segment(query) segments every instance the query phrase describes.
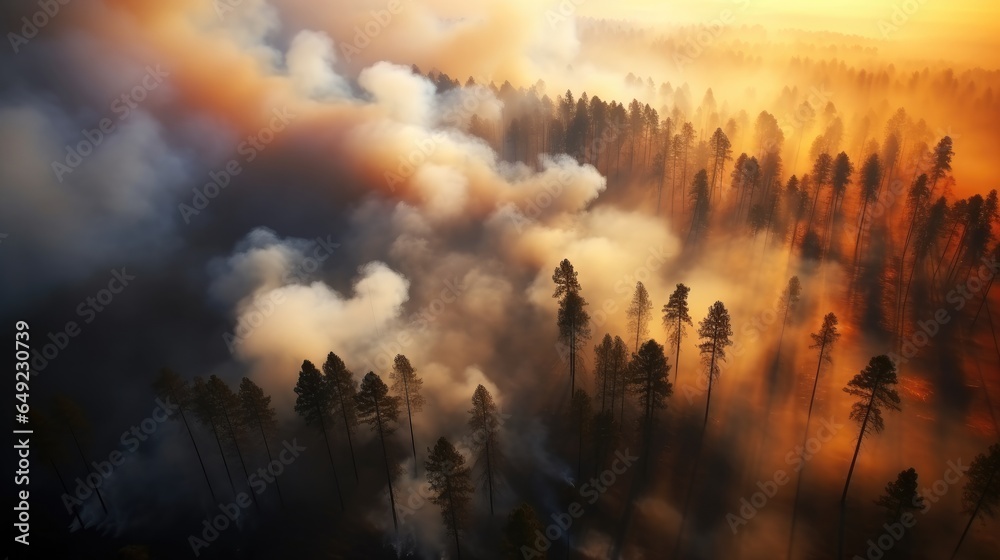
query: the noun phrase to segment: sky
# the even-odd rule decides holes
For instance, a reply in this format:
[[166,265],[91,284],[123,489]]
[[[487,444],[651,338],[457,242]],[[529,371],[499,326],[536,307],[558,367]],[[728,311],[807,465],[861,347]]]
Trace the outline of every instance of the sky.
[[[283,423],[298,430],[292,389],[303,358],[320,363],[328,351],[339,352],[355,374],[386,371],[390,355],[405,352],[425,377],[429,404],[415,431],[424,443],[442,435],[462,437],[471,391],[483,383],[514,416],[509,443],[512,458],[545,482],[561,480],[568,468],[548,444],[544,414],[561,406],[565,378],[557,349],[551,270],[565,257],[576,265],[593,309],[616,308],[593,335],[627,332],[624,308],[638,272],[648,275],[657,310],[677,282],[689,282],[697,320],[715,299],[724,298],[739,329],[767,313],[791,274],[801,274],[808,296],[801,320],[781,339],[806,341],[824,313],[835,307],[847,272],[838,264],[804,262],[737,232],[693,255],[683,252],[683,228],[643,205],[619,204],[602,173],[568,155],[545,156],[530,163],[506,161],[469,131],[472,114],[491,121],[504,118],[503,103],[488,87],[442,92],[411,68],[447,70],[454,78],[528,86],[539,80],[624,101],[648,93],[627,88],[623,73],[662,70],[655,81],[692,82],[689,103],[698,105],[710,85],[729,113],[792,112],[774,101],[787,84],[799,86],[799,103],[812,84],[786,70],[795,50],[760,48],[767,60],[721,71],[711,60],[735,66],[728,44],[681,70],[667,57],[630,57],[632,45],[617,46],[606,60],[588,61],[575,25],[554,25],[547,19],[566,2],[410,0],[385,24],[372,19],[386,1],[243,0],[231,13],[219,14],[207,0],[146,1],[107,0],[93,4],[74,3],[18,50],[0,55],[6,80],[0,85],[0,225],[3,234],[0,291],[14,303],[0,312],[28,318],[41,340],[78,316],[78,305],[107,284],[110,271],[127,270],[137,278],[40,376],[39,404],[58,391],[74,396],[95,416],[97,453],[115,448],[120,431],[148,412],[151,376],[166,365],[188,378],[216,374],[232,384],[250,376],[272,395]],[[765,25],[881,37],[877,21],[891,18],[894,2],[658,2],[588,0],[569,15],[629,19],[635,24],[709,24],[727,9],[737,14],[731,25]],[[904,463],[936,470],[939,454],[968,456],[990,432],[979,393],[958,382],[938,388],[938,367],[917,379],[938,392],[912,399],[911,420],[941,431],[888,432],[889,451],[866,465],[863,484],[876,489]],[[989,30],[1000,10],[986,2],[928,0],[892,34],[883,51],[996,69]],[[973,162],[992,174],[996,137],[963,103],[939,104],[933,91],[908,106],[932,143],[955,126],[958,170]],[[713,397],[718,431],[760,426],[754,400],[745,397],[770,359],[777,328],[755,334]],[[866,140],[882,140],[882,126],[900,100],[867,99],[845,69],[829,92],[844,118],[844,150],[860,153]],[[886,345],[846,319],[844,348],[821,388],[830,407],[847,410],[841,386]],[[150,503],[180,508],[150,469],[109,483],[147,489],[121,493],[119,511],[150,511]],[[71,171],[52,171],[107,118],[115,125]],[[851,450],[846,432],[833,447],[820,482],[838,482]],[[255,320],[275,297],[283,302],[233,348],[224,336]],[[693,337],[681,360],[687,388],[700,376]],[[859,68],[898,60],[880,52],[850,61]],[[701,408],[702,399],[678,386],[678,408]],[[772,435],[777,452],[799,440],[797,430]],[[956,174],[963,195],[993,187]],[[856,141],[862,115],[875,114],[871,134]],[[812,354],[788,352],[788,361],[811,369]],[[266,146],[248,151],[242,139],[266,134]],[[23,12],[5,5],[2,20],[15,26]],[[387,522],[373,499],[370,521],[384,529]],[[116,101],[126,95],[142,97],[128,113]],[[721,525],[700,536],[708,543],[729,532]],[[531,203],[547,195],[551,200],[527,219]],[[200,474],[192,469],[176,475],[196,486]],[[212,183],[218,192],[202,205],[196,201]],[[743,452],[721,439],[720,455]],[[803,154],[821,128],[817,122],[802,146]],[[165,73],[163,84],[144,79],[152,71]],[[436,532],[436,511],[420,514]],[[552,485],[540,484],[537,496],[550,497]],[[360,46],[357,29],[374,29]],[[775,414],[795,415],[795,402]],[[658,320],[650,336],[664,340]]]
[[703,24],[722,17],[726,10],[732,11],[735,25],[762,25],[771,29],[790,28],[832,32],[916,44],[938,50],[940,58],[957,58],[996,70],[1000,62],[994,54],[1000,43],[992,26],[1000,15],[1000,3],[987,0],[824,0],[802,1],[774,0],[741,0],[696,2],[672,0],[624,0],[613,2],[568,0],[557,5],[576,4],[580,14],[597,18],[623,19],[662,24]]

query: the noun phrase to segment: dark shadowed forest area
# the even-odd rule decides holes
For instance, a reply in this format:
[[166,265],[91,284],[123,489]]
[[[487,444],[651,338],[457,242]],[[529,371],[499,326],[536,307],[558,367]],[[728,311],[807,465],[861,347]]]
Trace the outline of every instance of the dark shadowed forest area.
[[10,50],[0,49],[0,316],[14,355],[13,558],[654,559],[983,559],[1000,557],[1000,288],[1000,225],[996,173],[1000,123],[997,7],[977,0],[825,3],[794,8],[777,0],[584,2],[359,0],[344,6],[282,0],[41,2],[0,8]]

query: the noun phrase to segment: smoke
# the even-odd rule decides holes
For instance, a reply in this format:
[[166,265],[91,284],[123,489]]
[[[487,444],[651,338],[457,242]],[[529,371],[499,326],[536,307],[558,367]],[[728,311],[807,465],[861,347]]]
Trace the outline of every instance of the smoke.
[[309,31],[302,31],[293,39],[286,56],[289,75],[298,91],[303,95],[309,97],[319,97],[332,96],[340,98],[350,97],[350,85],[332,69],[336,59],[332,40],[323,34]]
[[[361,2],[317,5],[303,0],[147,3],[108,0],[92,11],[70,5],[16,55],[4,53],[0,66],[19,72],[20,80],[0,87],[0,177],[4,267],[26,272],[3,275],[0,285],[19,317],[36,317],[39,337],[62,326],[88,281],[110,267],[131,264],[153,281],[130,292],[130,303],[89,332],[88,377],[76,378],[69,355],[54,363],[38,399],[62,383],[103,411],[101,387],[115,384],[123,394],[146,394],[155,369],[178,361],[189,367],[184,376],[219,374],[234,387],[246,375],[271,395],[285,430],[297,425],[292,388],[303,359],[320,365],[331,351],[343,358],[358,380],[370,370],[387,380],[394,355],[405,354],[424,380],[425,409],[412,417],[419,464],[409,455],[405,417],[390,450],[401,497],[419,493],[425,450],[441,435],[458,442],[465,436],[472,392],[482,383],[509,417],[501,436],[512,479],[500,499],[498,518],[522,501],[533,502],[545,518],[560,511],[575,471],[559,453],[570,444],[556,440],[566,408],[567,366],[558,347],[552,271],[564,257],[574,263],[589,304],[593,340],[619,334],[634,349],[625,311],[638,281],[654,296],[650,338],[665,341],[659,309],[679,281],[690,285],[693,328],[670,375],[678,375],[666,425],[684,430],[680,449],[691,450],[706,392],[693,329],[717,299],[731,310],[735,342],[713,394],[709,473],[696,487],[717,485],[688,537],[705,556],[734,547],[719,519],[800,440],[801,383],[811,383],[815,354],[805,348],[825,313],[846,308],[838,290],[850,280],[841,265],[805,262],[772,240],[725,234],[693,253],[684,249],[688,225],[653,209],[653,181],[640,180],[615,193],[597,168],[566,155],[542,155],[534,162],[511,162],[476,133],[474,123],[505,123],[514,110],[493,87],[507,82],[555,97],[566,89],[621,100],[637,97],[663,111],[711,84],[725,116],[771,108],[780,92],[777,66],[753,75],[760,90],[747,93],[743,76],[731,77],[709,61],[733,62],[727,49],[745,35],[721,39],[689,70],[654,73],[662,61],[644,50],[658,41],[642,30],[621,38],[593,20],[586,25],[553,2]],[[871,357],[887,348],[844,317],[842,350],[819,383],[824,412],[850,406],[839,390]],[[635,502],[636,526],[680,529],[683,473]],[[908,447],[892,447],[862,483],[877,490],[901,461],[933,465],[929,450],[941,437],[907,432]],[[433,558],[447,547],[436,506],[414,508],[406,544]],[[109,487],[108,497],[117,511],[170,502],[168,492],[137,476]],[[747,550],[763,557],[784,545],[766,535],[779,531],[785,511],[762,514]],[[835,467],[817,468],[811,482],[820,485],[840,480],[853,426],[823,450]],[[621,541],[610,524],[574,537],[575,548],[596,558]],[[144,471],[187,471],[176,460],[180,450],[156,446],[135,456]],[[791,275],[800,275],[806,298],[786,323],[774,305]],[[388,500],[376,497],[361,507],[366,529],[389,534]],[[782,393],[766,383],[778,344],[796,386]],[[445,91],[410,67],[438,70],[475,85]],[[631,70],[675,83],[677,95],[622,80]],[[148,352],[117,358],[101,356],[140,343],[144,327],[156,334]],[[795,141],[826,129],[810,122],[786,133],[786,163]],[[592,353],[585,350],[577,383],[593,393]],[[627,554],[637,558],[663,543],[645,533]],[[847,92],[835,102],[845,116],[868,100]],[[367,429],[361,432],[358,453],[381,454]],[[102,433],[117,435],[125,412],[97,426]],[[478,527],[469,546],[484,547],[491,529]],[[193,470],[169,479],[185,486],[200,484]],[[167,75],[154,89],[144,75],[157,67]],[[623,487],[607,498],[621,506],[632,492]],[[889,427],[884,439],[903,438],[903,428]],[[914,380],[914,393],[934,390]],[[761,53],[787,49],[767,43]],[[744,144],[757,148],[748,128]],[[957,453],[970,442],[949,445]]]

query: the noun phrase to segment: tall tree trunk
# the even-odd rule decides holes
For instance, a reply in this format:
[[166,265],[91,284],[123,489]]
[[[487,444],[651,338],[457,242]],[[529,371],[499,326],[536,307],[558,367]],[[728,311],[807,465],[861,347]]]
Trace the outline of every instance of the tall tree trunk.
[[806,233],[808,233],[811,229],[814,218],[818,200],[822,189],[822,184],[817,184],[815,196],[813,198],[813,202],[809,218],[807,221]]
[[[980,496],[967,524],[964,529],[959,541],[956,546],[950,558],[954,560],[970,529],[973,523],[976,518],[986,495],[985,490]],[[993,479],[997,472],[997,468],[995,466],[991,472],[986,484],[987,489],[992,483]]]
[[616,354],[614,364],[611,371],[612,381],[611,406],[611,418],[613,422],[616,403],[618,385],[619,367],[618,358]]
[[411,446],[414,462],[414,477],[416,478],[418,474],[418,470],[417,459],[415,449],[415,441],[412,420],[410,401],[408,390],[408,384],[405,376],[403,377],[404,387],[404,392],[406,401],[409,429],[411,437]]
[[571,323],[570,336],[570,367],[571,387],[571,391],[570,395],[571,399],[575,391],[575,356],[576,352],[575,339],[576,332],[575,323]]
[[844,533],[844,524],[846,512],[846,501],[851,480],[865,432],[870,413],[879,387],[877,382],[872,390],[872,395],[870,398],[862,423],[858,439],[851,463],[840,503],[841,517],[838,539],[838,560],[843,559]]
[[990,291],[996,277],[996,275],[992,275],[988,282],[983,290],[983,297],[972,322],[970,327],[974,327],[982,310],[988,299]]
[[226,406],[223,403],[222,407],[225,419],[232,439],[247,482],[251,497],[257,510],[260,511],[260,507],[256,497],[256,494],[250,486],[249,474],[242,454],[239,446],[237,437],[230,419],[228,413]]
[[860,242],[864,232],[864,226],[866,219],[866,211],[868,203],[868,197],[866,196],[864,200],[863,205],[861,212],[861,218],[857,236],[856,241],[854,258],[855,260],[855,268],[860,258],[859,253],[859,248]]
[[[653,403],[652,376],[653,375],[647,374],[646,391],[647,396],[646,401],[646,438],[647,447],[651,440]],[[648,447],[647,448],[647,457],[649,456]]]
[[957,265],[959,264],[965,248],[965,241],[967,238],[967,234],[971,225],[970,224],[963,227],[963,233],[956,247],[956,250],[950,265],[946,281],[950,281],[955,274]]
[[451,512],[453,533],[456,547],[456,558],[461,559],[458,531],[458,526],[457,509],[454,503],[454,494],[451,487],[451,477],[449,474],[446,478],[446,491],[448,495],[449,508]]
[[630,148],[629,167],[629,176],[632,177],[634,170],[634,160],[636,148],[636,144],[634,130],[631,136]]
[[903,342],[903,337],[905,330],[905,325],[906,321],[905,310],[908,299],[908,295],[914,273],[919,263],[918,259],[915,259],[908,277],[899,313],[899,335],[898,337],[899,347],[902,348]]
[[682,171],[681,182],[681,211],[683,214],[684,208],[683,188],[687,183],[687,174],[686,174],[688,158],[690,150],[690,145],[685,146]]
[[385,446],[383,428],[380,415],[380,411],[377,400],[375,399],[376,418],[383,455],[390,500],[390,504],[394,526],[394,530],[398,535],[398,522],[395,508],[394,495],[391,472],[389,467],[387,451]]
[[[269,465],[274,461],[270,452],[267,438],[259,413],[255,407],[254,412],[265,448],[269,463]],[[285,508],[277,476],[274,476],[274,482],[282,509],[284,510]]]
[[[903,281],[902,279],[905,274],[905,259],[919,209],[915,208],[908,227],[900,257],[900,269],[897,285],[896,312],[896,326],[895,330],[900,338],[902,337],[902,312],[901,303],[903,287]],[[917,264],[915,260],[914,266]]]
[[805,126],[804,123],[800,131],[800,138],[797,147],[795,157],[793,161],[793,165],[792,167],[793,173],[797,165],[797,163],[799,156],[804,135]]
[[672,157],[670,181],[671,185],[671,212],[670,216],[672,221],[674,218],[674,213],[676,194],[676,179],[677,163],[676,150],[673,159]]
[[186,419],[183,408],[179,406],[179,411],[185,427],[193,446],[207,484],[208,485],[213,502],[217,501],[210,479],[201,454],[189,425]]
[[780,354],[783,341],[783,336],[787,322],[787,317],[790,305],[786,302],[783,318],[782,326],[779,337],[779,344],[776,351],[775,360],[776,368],[780,358]]
[[865,415],[863,419],[859,436],[854,453],[841,499],[842,504],[846,502],[849,486],[859,453],[861,444],[863,440],[868,419],[874,402],[875,396],[879,388],[877,382],[872,391],[872,395],[869,400]]
[[223,447],[213,418],[210,418],[209,422],[212,429],[213,435],[215,437],[224,465],[228,480],[230,484],[232,494],[235,499],[236,494],[234,482],[233,482]]
[[606,355],[603,361],[602,359],[602,373],[601,371],[602,382],[601,397],[602,395],[601,410],[602,414],[605,410],[606,406],[607,388],[608,382],[607,359]]
[[328,453],[328,457],[330,462],[334,477],[335,485],[342,512],[345,511],[342,494],[336,469],[326,429],[325,428],[325,424],[323,411],[317,408],[317,412],[319,413],[320,424],[323,437]]
[[[804,467],[804,458],[800,458],[803,462],[799,468],[797,479],[795,495],[793,502],[793,509],[786,558],[792,559],[793,547],[798,508],[802,479],[802,470]],[[807,414],[807,420],[804,434],[802,447],[804,455],[808,437],[811,418],[815,397],[818,385],[818,379],[820,374],[826,342],[824,341],[820,348],[818,363],[814,379],[814,383],[811,394],[810,402]]]
[[621,384],[621,394],[619,432],[624,425],[624,413],[626,394],[626,385],[624,377],[624,371],[621,372],[622,377]]
[[707,424],[709,416],[710,399],[714,374],[714,367],[716,352],[716,347],[718,343],[717,332],[713,342],[713,348],[710,360],[709,377],[709,383],[707,392],[706,409],[703,428],[707,428]]
[[947,254],[947,251],[950,246],[955,233],[960,224],[956,221],[955,225],[954,225],[944,248],[939,259],[932,276],[932,284],[936,282],[936,278],[940,268]]
[[676,384],[679,368],[679,363],[680,345],[681,339],[682,319],[679,315],[678,319],[677,330],[677,337],[675,341],[675,364],[674,383]]
[[[582,476],[582,465],[584,430],[584,411],[581,406],[579,413],[578,422],[578,453],[577,476],[578,481]],[[491,513],[492,515],[492,508]]]
[[[54,460],[50,459],[50,463],[55,472],[58,479],[66,495],[71,495],[72,493],[66,484]],[[85,529],[85,525],[80,516],[78,507],[74,504],[73,509],[73,513],[76,519],[80,524],[81,530]]]
[[338,397],[340,401],[343,419],[345,423],[345,428],[349,445],[356,482],[356,484],[359,480],[356,460],[351,434],[352,429],[347,417],[346,408],[344,400],[343,391],[338,389]]
[[[87,475],[91,474],[92,470],[87,460],[71,425],[67,421],[67,426],[68,428],[74,443],[84,464]],[[99,484],[93,488],[102,506],[103,511],[108,514],[108,509],[99,488]]]
[[487,479],[489,495],[490,509],[491,515],[495,515],[494,506],[493,470],[491,456],[491,446],[487,440],[486,447],[487,469]]

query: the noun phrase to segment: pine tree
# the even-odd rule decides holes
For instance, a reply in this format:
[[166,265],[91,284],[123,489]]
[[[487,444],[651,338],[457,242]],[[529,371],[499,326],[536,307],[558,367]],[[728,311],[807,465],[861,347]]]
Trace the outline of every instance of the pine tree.
[[619,430],[623,424],[626,390],[626,376],[629,360],[629,355],[626,343],[620,337],[616,336],[614,342],[611,361],[612,383],[612,393],[611,404],[612,418],[616,398],[620,395],[619,404],[620,402]]
[[805,437],[808,437],[810,421],[818,385],[818,380],[823,362],[832,362],[831,353],[834,346],[841,336],[837,327],[839,323],[835,314],[831,312],[824,316],[824,319],[820,329],[817,333],[811,333],[810,336],[813,342],[809,348],[819,350],[817,364],[807,417]]
[[1000,444],[992,444],[987,454],[979,454],[972,462],[967,473],[968,479],[963,491],[962,503],[964,511],[970,514],[970,518],[950,558],[954,560],[976,518],[983,514],[993,518],[1000,503]]
[[649,294],[641,281],[636,283],[635,291],[627,311],[627,316],[629,320],[629,332],[635,334],[635,352],[638,352],[640,339],[645,339],[648,335],[648,326],[650,319],[653,306]]
[[854,377],[843,390],[847,393],[860,399],[852,405],[850,418],[860,424],[860,430],[856,447],[850,467],[841,500],[842,505],[846,501],[850,483],[862,442],[866,435],[881,433],[884,427],[882,409],[900,411],[900,399],[894,387],[897,383],[896,366],[887,355],[872,357],[867,367]]
[[[824,362],[832,362],[831,353],[836,343],[841,336],[837,328],[838,320],[835,314],[831,312],[826,315],[819,331],[810,335],[813,341],[809,348],[818,350],[817,367],[811,394],[801,449],[804,456],[806,447],[818,383],[821,368]],[[791,558],[794,548],[794,541],[802,479],[801,468],[797,477],[787,552],[787,557]],[[803,456],[801,465],[805,465]]]
[[413,413],[422,411],[424,407],[424,397],[420,393],[420,388],[424,385],[424,380],[418,377],[409,360],[403,354],[397,354],[392,366],[392,371],[388,374],[392,382],[392,391],[401,397],[406,404],[406,420],[410,427],[410,447],[413,451],[413,476],[417,476],[417,442],[413,435]]
[[663,322],[668,334],[667,338],[670,346],[675,351],[674,382],[675,384],[679,367],[679,358],[681,342],[687,333],[685,324],[692,327],[692,319],[689,313],[688,298],[691,289],[682,283],[678,283],[673,293],[669,296],[668,303],[663,306]]
[[863,236],[868,204],[873,202],[877,196],[877,189],[881,181],[883,172],[883,167],[877,154],[872,153],[862,166],[860,173],[862,206],[855,248],[855,260],[857,260],[859,251],[860,242]]
[[924,508],[924,500],[918,490],[918,475],[913,467],[907,470],[901,471],[897,476],[896,480],[888,483],[885,488],[885,493],[876,500],[875,504],[885,509],[886,518],[889,523],[897,523],[904,513],[918,511]]
[[710,147],[713,159],[710,190],[714,194],[717,177],[721,176],[724,172],[725,162],[732,159],[732,152],[730,140],[721,128],[717,128],[710,140]]
[[780,355],[781,347],[783,340],[783,336],[788,320],[788,316],[796,310],[801,297],[801,283],[797,276],[790,277],[790,279],[779,300],[779,307],[782,311],[783,316],[781,333],[779,337],[779,344],[776,353],[776,363]]
[[568,349],[570,370],[571,390],[571,396],[575,390],[576,359],[578,351],[590,336],[589,315],[585,309],[587,302],[579,293],[581,288],[577,277],[577,273],[570,262],[564,259],[556,269],[552,278],[556,286],[553,298],[561,298],[557,321],[560,340]]
[[179,415],[184,425],[193,446],[214,503],[217,500],[204,461],[187,419],[185,411],[191,408],[193,396],[190,389],[180,376],[171,370],[165,368],[160,370],[158,377],[152,383],[154,390],[158,396],[168,402],[172,402],[177,405]]
[[[854,171],[853,164],[845,152],[840,152],[833,161],[831,170],[830,183],[832,187],[832,194],[829,208],[827,213],[829,217],[829,228],[824,228],[820,246],[825,251],[832,243],[832,238],[833,224],[836,222],[839,215],[839,209],[846,194],[847,187],[851,182],[851,177]],[[828,240],[827,236],[827,231],[831,232]]]
[[390,468],[385,438],[394,432],[399,419],[400,398],[390,395],[388,386],[373,372],[368,372],[365,376],[356,397],[356,403],[359,420],[369,425],[373,431],[378,433],[382,448],[392,515],[395,530],[398,532],[398,523],[396,511],[394,492],[392,484],[393,474]]
[[330,392],[331,400],[331,409],[333,414],[340,413],[344,423],[347,440],[349,445],[356,482],[358,481],[358,472],[355,452],[353,446],[352,434],[357,426],[357,417],[355,399],[357,384],[353,377],[353,373],[348,370],[342,359],[331,351],[322,367],[324,378]]
[[482,465],[483,469],[482,480],[488,495],[491,516],[495,513],[494,508],[494,496],[497,470],[501,460],[498,442],[500,421],[498,408],[492,396],[486,388],[480,384],[474,392],[472,399],[472,407],[469,411],[469,426],[473,433],[473,450],[476,455],[475,465]]
[[235,485],[232,478],[225,452],[219,432],[219,425],[216,401],[204,379],[200,377],[194,377],[192,384],[192,409],[195,415],[202,424],[209,427],[216,441],[233,497],[236,497]]
[[[217,375],[211,375],[207,384],[210,399],[214,402],[214,409],[216,414],[220,413],[223,421],[242,467],[248,487],[250,486],[249,473],[239,444],[240,440],[245,438],[246,432],[246,427],[236,415],[241,405],[238,396]],[[256,497],[256,492],[249,492],[258,512],[260,507]]]
[[[606,409],[607,399],[609,392],[613,392],[613,388],[614,378],[612,361],[613,357],[614,343],[611,335],[606,333],[600,344],[594,347],[595,359],[594,371],[596,392],[601,401],[601,413]],[[612,401],[612,409],[614,404]]]
[[646,445],[650,443],[655,411],[666,408],[666,399],[673,393],[673,387],[669,380],[668,374],[670,367],[664,354],[664,347],[651,339],[644,343],[632,361],[629,372],[629,388],[637,397],[643,412],[643,429]]
[[[244,425],[256,427],[260,434],[270,465],[273,461],[268,441],[268,434],[273,433],[277,425],[275,409],[271,405],[271,397],[265,395],[261,388],[248,378],[244,377],[241,382],[238,392],[241,420]],[[278,477],[273,477],[280,504],[284,509],[284,503],[279,484]]]
[[344,511],[344,503],[334,460],[326,428],[326,423],[329,418],[332,402],[329,386],[325,382],[322,375],[312,362],[305,360],[302,365],[294,391],[297,395],[295,406],[295,411],[309,424],[319,424],[324,442],[327,449],[341,510]]
[[731,337],[733,333],[729,314],[722,301],[717,301],[709,308],[708,315],[699,324],[699,336],[703,341],[698,345],[703,361],[707,368],[708,382],[708,387],[704,425],[707,426],[711,393],[714,379],[718,377],[720,370],[718,363],[726,359],[726,347],[732,345]]
[[434,494],[431,498],[432,503],[440,507],[447,534],[454,536],[456,550],[456,557],[461,559],[460,538],[461,527],[466,520],[473,490],[469,468],[465,464],[465,459],[446,438],[441,437],[430,452],[425,467],[430,488]]
[[905,273],[906,254],[913,236],[914,229],[919,221],[926,217],[930,206],[930,191],[927,185],[929,179],[927,174],[920,174],[911,186],[907,194],[907,209],[910,214],[909,224],[900,256],[899,272],[897,283],[897,297],[896,301],[897,311],[896,323],[897,333],[901,326],[902,314],[900,303],[903,290],[903,280]]
[[952,139],[948,136],[944,136],[935,147],[933,151],[933,158],[931,174],[932,186],[930,191],[932,196],[939,180],[946,176],[947,172],[951,171],[951,161],[954,155]]
[[[84,453],[80,438],[88,436],[90,429],[90,425],[82,409],[72,399],[58,394],[53,400],[53,415],[67,430],[83,463],[88,477],[93,471],[91,465]],[[93,488],[106,515],[108,512],[108,508],[98,487]]]
[[701,169],[694,175],[689,193],[692,206],[692,214],[689,232],[687,238],[688,242],[695,241],[699,239],[700,234],[704,232],[708,227],[708,222],[710,207],[710,188],[708,182],[707,173],[705,169]]

